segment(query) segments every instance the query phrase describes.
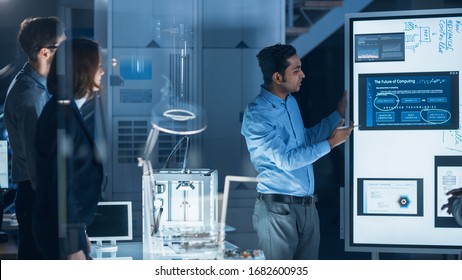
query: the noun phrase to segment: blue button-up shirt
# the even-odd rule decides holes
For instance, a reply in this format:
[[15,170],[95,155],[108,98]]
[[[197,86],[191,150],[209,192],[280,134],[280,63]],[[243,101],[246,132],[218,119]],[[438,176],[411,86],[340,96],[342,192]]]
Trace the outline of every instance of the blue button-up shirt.
[[244,115],[241,133],[245,137],[251,160],[258,173],[257,191],[261,193],[273,193],[300,196],[312,195],[314,191],[314,177],[312,164],[320,158],[330,152],[330,146],[326,140],[341,121],[341,115],[336,111],[312,128],[305,129],[297,102],[290,93],[285,101],[267,91],[262,85],[260,94],[246,108]]

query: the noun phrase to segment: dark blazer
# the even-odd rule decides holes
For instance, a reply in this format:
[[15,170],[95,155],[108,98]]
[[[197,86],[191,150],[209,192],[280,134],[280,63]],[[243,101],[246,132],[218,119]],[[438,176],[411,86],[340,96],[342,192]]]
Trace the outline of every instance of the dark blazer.
[[[91,223],[96,212],[96,207],[101,195],[101,187],[103,180],[103,168],[101,160],[92,137],[84,123],[79,110],[73,100],[59,100],[55,96],[45,105],[37,124],[36,142],[38,183],[37,184],[35,210],[33,221],[33,232],[38,246],[47,259],[60,259],[67,258],[67,255],[82,250],[88,255],[86,236],[85,231],[86,225]],[[58,149],[64,152],[58,155]],[[58,182],[65,182],[65,184],[58,184]],[[64,214],[59,216],[58,212]]]

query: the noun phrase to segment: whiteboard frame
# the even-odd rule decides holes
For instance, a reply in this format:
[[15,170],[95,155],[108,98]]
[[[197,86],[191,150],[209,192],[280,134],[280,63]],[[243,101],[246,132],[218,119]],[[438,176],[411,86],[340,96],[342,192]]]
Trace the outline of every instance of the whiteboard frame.
[[[354,231],[353,220],[355,213],[353,213],[353,202],[355,201],[353,197],[353,181],[354,177],[353,158],[354,153],[353,148],[354,132],[351,137],[347,142],[345,148],[345,189],[341,198],[343,199],[342,216],[344,223],[341,227],[341,232],[344,238],[345,244],[345,251],[360,252],[372,252],[372,258],[378,258],[378,253],[414,253],[437,254],[453,254],[457,255],[461,253],[461,248],[457,246],[410,245],[380,244],[362,244],[354,243],[353,238]],[[347,112],[348,119],[353,119],[353,94],[353,79],[352,75],[354,70],[353,63],[354,59],[352,51],[354,40],[354,30],[352,30],[353,22],[359,20],[375,20],[399,18],[403,19],[421,17],[427,17],[431,18],[446,15],[453,15],[462,16],[462,9],[415,10],[404,11],[382,12],[345,14],[345,87],[349,94],[349,104]],[[459,84],[459,93],[461,86]]]

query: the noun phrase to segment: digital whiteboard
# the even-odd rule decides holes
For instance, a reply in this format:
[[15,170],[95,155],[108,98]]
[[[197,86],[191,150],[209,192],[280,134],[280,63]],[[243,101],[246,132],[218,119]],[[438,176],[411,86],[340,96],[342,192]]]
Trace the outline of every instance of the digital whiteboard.
[[345,217],[345,247],[347,251],[394,252],[420,252],[458,254],[462,247],[462,227],[458,226],[453,217],[440,209],[447,201],[446,191],[462,187],[462,94],[460,88],[462,76],[462,9],[444,9],[350,14],[346,15],[345,30],[345,81],[349,96],[349,118],[357,124],[346,146]]

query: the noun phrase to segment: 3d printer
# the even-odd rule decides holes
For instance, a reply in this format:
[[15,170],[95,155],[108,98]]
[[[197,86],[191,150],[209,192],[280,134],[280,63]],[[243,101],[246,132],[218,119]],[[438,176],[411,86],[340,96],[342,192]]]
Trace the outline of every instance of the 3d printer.
[[218,174],[217,170],[204,169],[189,170],[185,171],[172,169],[162,169],[149,172],[143,176],[143,254],[150,254],[152,258],[161,259],[219,259],[223,257],[222,237],[219,233],[220,227],[218,221],[218,199],[217,182]]

